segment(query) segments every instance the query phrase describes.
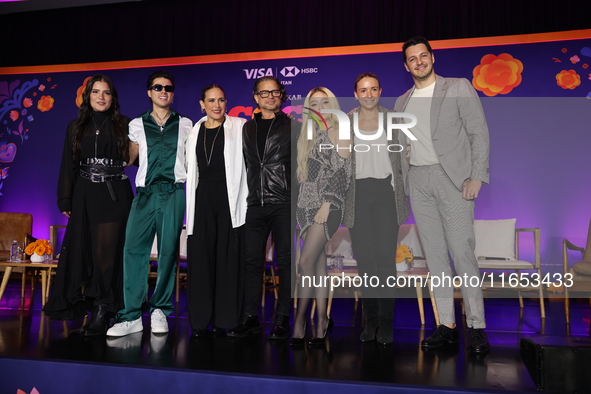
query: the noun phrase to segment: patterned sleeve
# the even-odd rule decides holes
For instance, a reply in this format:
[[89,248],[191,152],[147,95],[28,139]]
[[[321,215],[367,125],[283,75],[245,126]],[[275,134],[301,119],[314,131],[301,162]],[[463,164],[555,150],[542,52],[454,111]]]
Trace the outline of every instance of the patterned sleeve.
[[322,180],[321,180],[320,191],[321,198],[323,202],[329,202],[335,207],[339,209],[343,209],[343,203],[345,198],[345,194],[349,186],[351,174],[351,158],[344,158],[332,149],[325,157],[324,166],[325,164],[325,173]]

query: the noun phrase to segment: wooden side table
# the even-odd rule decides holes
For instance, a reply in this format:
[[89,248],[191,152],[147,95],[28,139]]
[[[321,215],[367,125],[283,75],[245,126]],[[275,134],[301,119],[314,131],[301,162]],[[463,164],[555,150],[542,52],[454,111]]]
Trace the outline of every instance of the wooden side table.
[[48,284],[52,269],[57,268],[57,261],[53,261],[50,263],[33,263],[29,260],[20,262],[0,261],[0,267],[6,267],[0,288],[0,301],[2,298],[10,276],[15,267],[20,267],[24,269],[31,268],[37,269],[41,272],[42,292],[42,306],[44,306],[48,296]]

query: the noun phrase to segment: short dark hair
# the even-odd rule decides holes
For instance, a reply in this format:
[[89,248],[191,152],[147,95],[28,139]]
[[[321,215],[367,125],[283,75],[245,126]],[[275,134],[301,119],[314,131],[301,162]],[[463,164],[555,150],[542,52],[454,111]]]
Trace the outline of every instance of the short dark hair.
[[164,78],[169,80],[172,84],[172,86],[175,86],[175,82],[174,77],[167,72],[165,71],[157,71],[153,73],[152,73],[148,79],[147,84],[147,89],[150,90],[153,85],[153,81],[158,78]]
[[201,96],[201,100],[204,101],[206,97],[206,92],[212,89],[216,89],[214,88],[220,89],[223,93],[225,98],[225,92],[223,88],[220,85],[216,84],[209,84],[202,89]]
[[358,83],[363,79],[366,78],[373,78],[377,80],[378,82],[378,87],[382,88],[381,87],[381,84],[379,79],[377,75],[371,72],[366,72],[357,76],[357,77],[354,84],[354,91],[356,91]]
[[409,39],[403,44],[402,49],[402,54],[403,62],[405,63],[407,58],[406,55],[406,51],[409,47],[421,44],[424,44],[430,54],[434,54],[433,53],[432,49],[427,39],[421,36],[417,36]]
[[253,89],[253,100],[255,95],[259,92],[258,88],[261,83],[268,81],[274,81],[279,87],[279,89],[281,93],[281,102],[284,103],[287,101],[287,94],[284,85],[280,82],[278,78],[274,76],[264,76],[262,77],[257,79],[254,84]]

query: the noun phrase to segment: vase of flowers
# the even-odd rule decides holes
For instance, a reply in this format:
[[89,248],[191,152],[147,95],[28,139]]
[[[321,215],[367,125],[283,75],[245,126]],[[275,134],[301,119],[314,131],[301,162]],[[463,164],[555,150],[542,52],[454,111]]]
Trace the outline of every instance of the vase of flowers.
[[413,256],[410,250],[407,245],[402,244],[397,247],[396,254],[396,265],[397,271],[401,272],[406,271],[410,268],[410,264],[413,260]]
[[29,244],[25,249],[26,254],[31,256],[30,259],[32,263],[41,263],[45,261],[49,255],[53,254],[53,249],[51,244],[47,240],[43,239],[39,239]]

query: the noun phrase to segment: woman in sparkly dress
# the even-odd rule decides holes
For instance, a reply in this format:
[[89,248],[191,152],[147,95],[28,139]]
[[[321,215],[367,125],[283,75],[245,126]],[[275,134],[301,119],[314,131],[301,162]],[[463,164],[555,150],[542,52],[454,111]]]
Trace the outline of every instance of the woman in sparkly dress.
[[[316,282],[327,275],[326,264],[325,246],[342,222],[343,210],[343,203],[350,177],[350,151],[342,148],[349,147],[349,140],[339,141],[338,121],[334,115],[319,113],[323,109],[340,109],[337,99],[329,89],[319,86],[309,92],[304,103],[304,114],[302,128],[298,141],[297,166],[297,177],[300,184],[296,215],[303,244],[298,267],[299,281],[297,311],[291,345],[296,346],[303,345],[305,340],[307,310],[312,298],[316,300],[318,320],[309,346],[323,345],[327,333],[331,331],[334,322],[327,314],[328,287],[324,286],[317,287],[311,285],[307,278],[316,278]],[[333,145],[333,149],[320,148]],[[312,119],[318,122],[313,125]]]

